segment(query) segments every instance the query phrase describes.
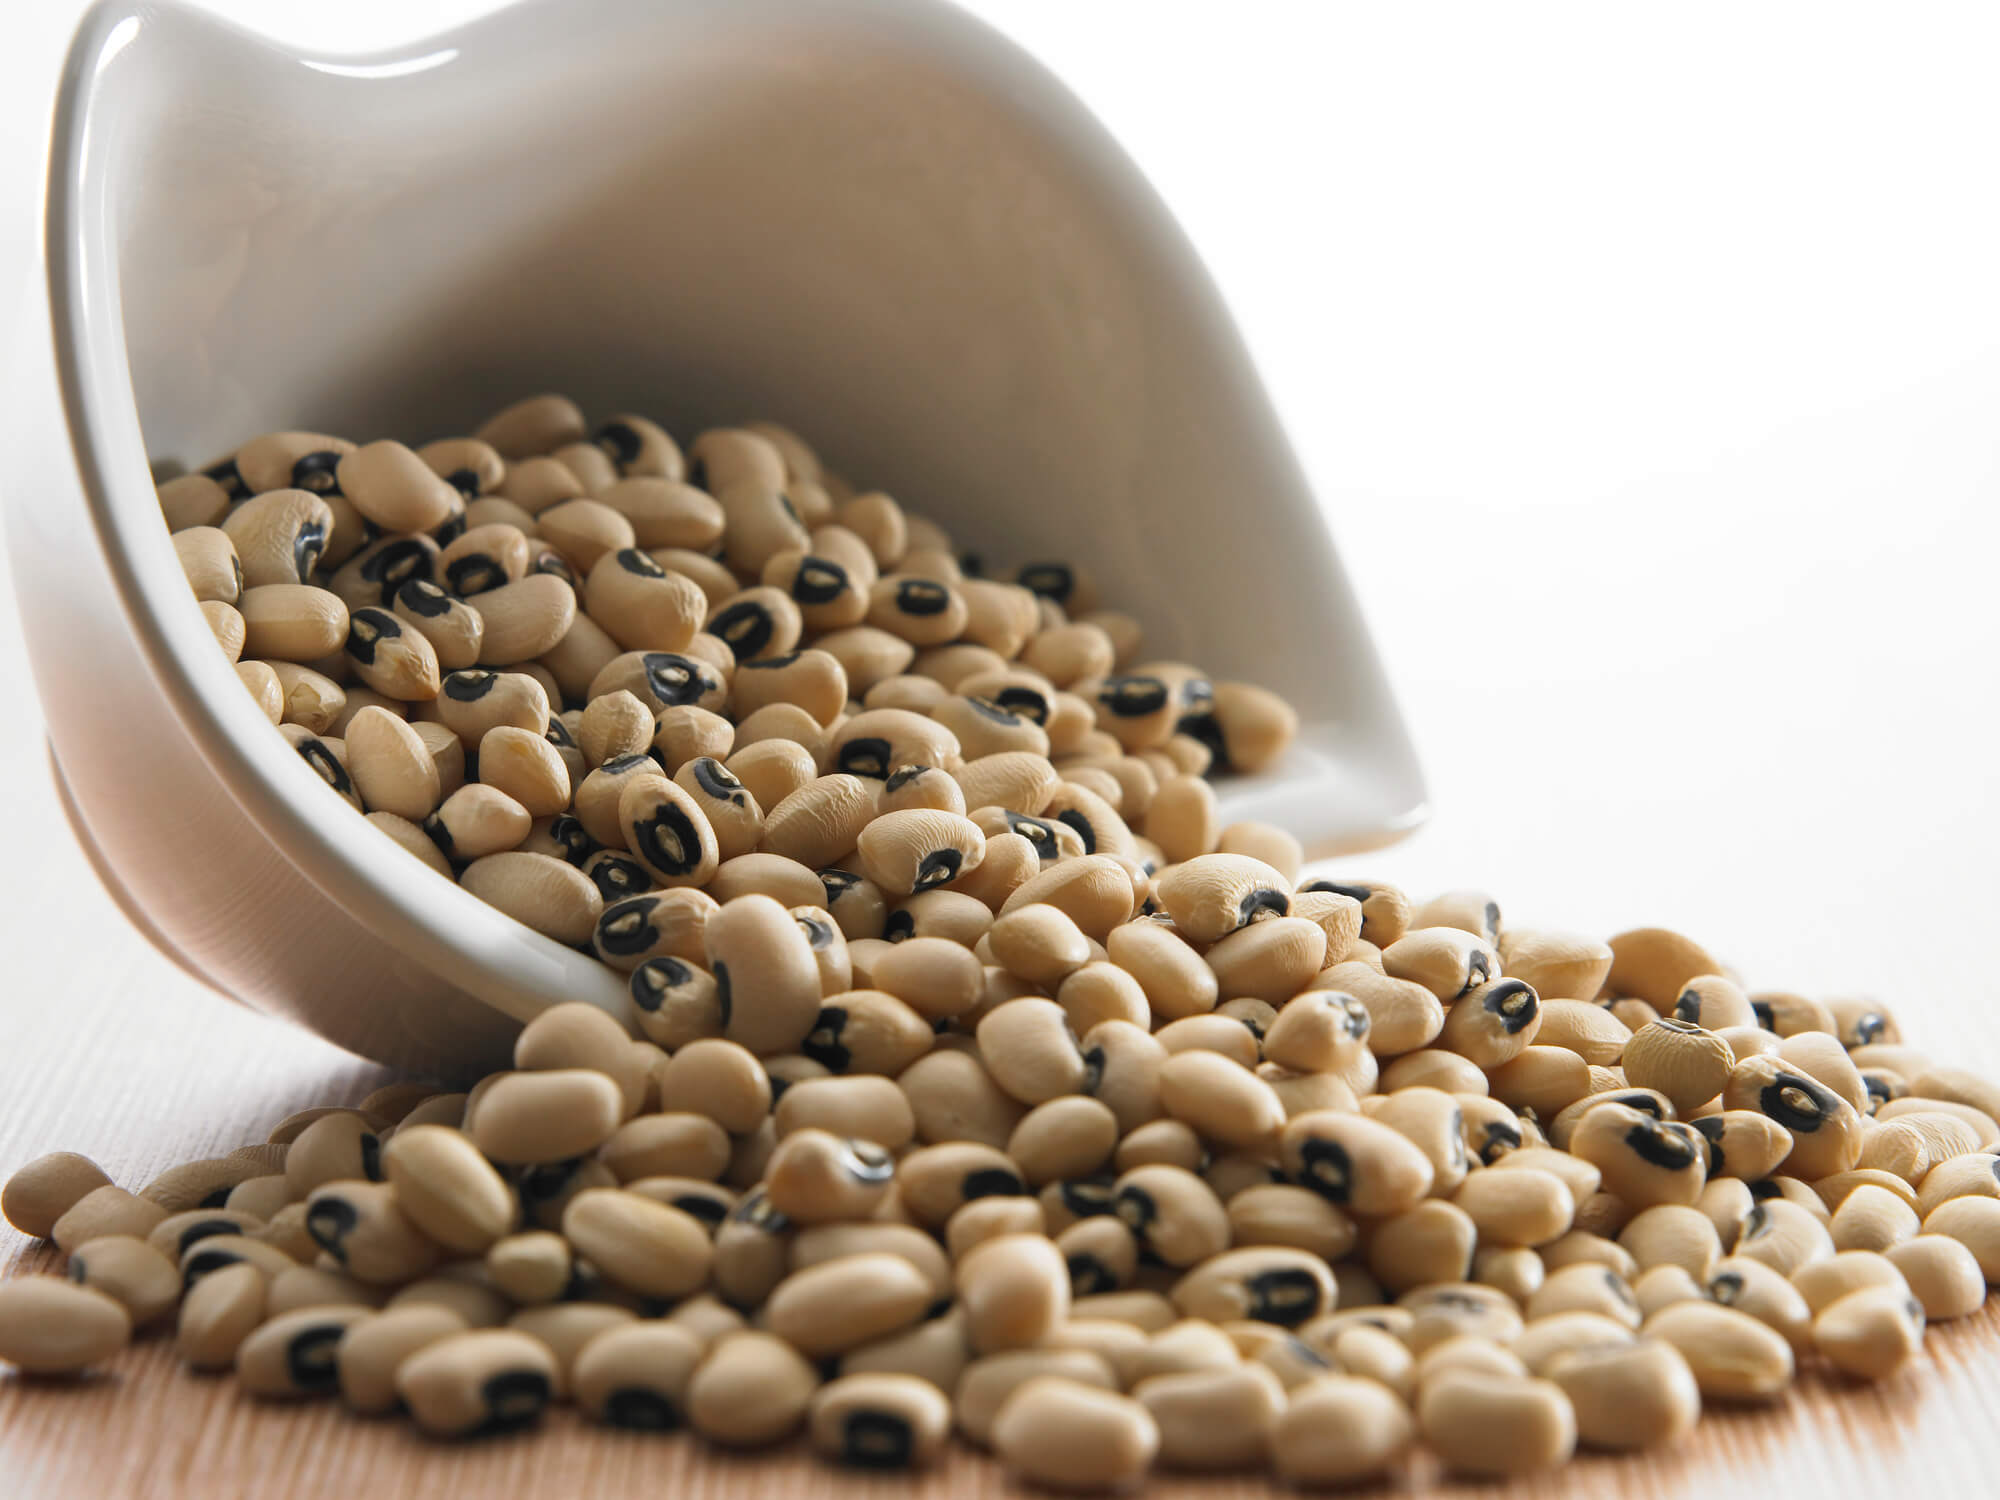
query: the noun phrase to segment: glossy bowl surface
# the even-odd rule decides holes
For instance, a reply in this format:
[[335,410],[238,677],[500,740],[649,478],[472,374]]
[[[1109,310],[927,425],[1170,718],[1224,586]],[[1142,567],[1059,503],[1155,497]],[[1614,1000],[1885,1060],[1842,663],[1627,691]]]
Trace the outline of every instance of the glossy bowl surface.
[[591,412],[642,409],[684,436],[716,423],[770,414],[804,431],[837,469],[883,487],[997,561],[1073,557],[1148,628],[1148,651],[1269,684],[1299,705],[1305,730],[1282,767],[1219,786],[1226,815],[1282,821],[1319,854],[1390,841],[1423,817],[1421,774],[1322,518],[1216,290],[1169,214],[1109,135],[1049,73],[982,24],[934,0],[539,0],[384,56],[304,57],[174,4],[113,0],[88,15],[69,55],[55,119],[45,212],[46,289],[22,352],[8,525],[23,617],[67,806],[108,887],[146,934],[197,977],[361,1053],[420,1070],[462,1073],[496,1061],[521,1021],[562,998],[628,1006],[620,980],[397,856],[272,734],[213,645],[174,561],[149,475],[201,465],[250,435],[281,426],[418,439],[467,430],[494,406],[543,388],[569,391]]

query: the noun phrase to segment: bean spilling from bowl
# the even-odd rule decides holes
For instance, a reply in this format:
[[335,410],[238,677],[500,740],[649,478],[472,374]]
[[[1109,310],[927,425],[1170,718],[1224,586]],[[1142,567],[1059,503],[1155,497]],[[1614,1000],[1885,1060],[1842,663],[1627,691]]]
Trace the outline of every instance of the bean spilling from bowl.
[[1919,1053],[1878,1005],[1751,992],[1698,943],[1660,928],[1597,939],[1510,923],[1484,891],[1415,902],[1385,882],[1309,876],[1284,829],[1220,822],[1208,772],[1266,766],[1293,735],[1292,713],[1267,692],[1140,656],[1138,629],[1062,565],[987,581],[885,494],[852,494],[794,435],[765,423],[701,434],[684,455],[657,424],[620,416],[591,433],[571,403],[543,396],[422,450],[277,433],[160,492],[190,584],[253,693],[328,786],[440,875],[628,976],[640,1035],[587,1003],[556,1005],[522,1030],[512,1068],[460,1092],[412,1083],[282,1120],[265,1141],[125,1189],[83,1156],[54,1154],[20,1168],[0,1196],[7,1219],[68,1255],[68,1275],[0,1283],[0,1358],[40,1376],[86,1373],[156,1328],[187,1362],[273,1401],[335,1396],[357,1413],[400,1411],[438,1438],[521,1428],[560,1402],[601,1423],[753,1449],[803,1436],[829,1461],[882,1469],[931,1464],[954,1439],[991,1451],[1026,1480],[1080,1490],[1135,1483],[1152,1469],[1269,1472],[1303,1485],[1395,1475],[1424,1453],[1456,1474],[1507,1477],[1683,1438],[1708,1404],[1772,1403],[1810,1368],[1888,1380],[1920,1355],[1926,1323],[1972,1314],[2000,1272],[2000,1087]]
[[[0,1196],[8,1220],[66,1252],[68,1275],[0,1283],[0,1357],[38,1376],[85,1373],[154,1329],[196,1370],[231,1370],[246,1392],[274,1402],[335,1396],[359,1414],[400,1410],[437,1438],[517,1429],[560,1402],[607,1426],[692,1433],[732,1450],[806,1439],[829,1461],[882,1469],[931,1464],[954,1439],[989,1450],[1026,1480],[1076,1490],[1135,1483],[1151,1470],[1267,1471],[1302,1485],[1377,1479],[1429,1460],[1468,1477],[1551,1470],[1581,1447],[1618,1452],[1672,1445],[1708,1406],[1775,1403],[1806,1369],[1886,1381],[1920,1358],[1927,1324],[1977,1312],[2000,1269],[2000,1087],[1911,1048],[1878,1005],[1749,992],[1698,944],[1654,928],[1598,940],[1509,924],[1484,892],[1416,903],[1379,881],[1295,878],[1247,854],[1201,853],[1158,871],[1016,834],[1036,868],[1000,910],[921,887],[922,854],[959,846],[926,823],[884,855],[899,877],[830,883],[821,902],[668,889],[638,924],[641,1038],[587,1003],[554,1006],[522,1030],[512,1068],[458,1093],[410,1083],[282,1120],[263,1143],[173,1168],[130,1191],[80,1155],[54,1154],[20,1168]],[[919,910],[901,942],[848,934],[847,923]]]

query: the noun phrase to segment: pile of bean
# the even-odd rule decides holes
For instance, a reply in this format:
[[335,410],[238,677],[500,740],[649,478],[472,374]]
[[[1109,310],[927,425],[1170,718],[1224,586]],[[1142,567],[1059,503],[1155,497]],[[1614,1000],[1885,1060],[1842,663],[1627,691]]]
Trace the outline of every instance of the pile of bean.
[[1177,662],[1141,662],[1138,624],[1097,604],[1090,580],[1067,564],[1029,564],[1007,581],[985,578],[945,532],[878,491],[856,494],[791,432],[768,423],[701,433],[686,453],[650,419],[617,415],[591,433],[574,402],[542,395],[499,412],[477,433],[419,447],[282,431],[251,440],[222,462],[159,487],[176,552],[217,639],[266,713],[331,788],[427,865],[535,930],[629,971],[664,949],[662,892],[707,892],[717,903],[760,892],[787,908],[831,909],[849,938],[960,930],[1063,855],[1104,854],[1133,869],[1225,849],[1296,864],[1297,843],[1265,829],[1219,827],[1208,772],[1262,769],[1293,739],[1297,716],[1276,694]]
[[1384,882],[1304,877],[1296,841],[1265,825],[1219,826],[1207,769],[1264,765],[1292,735],[1290,711],[1264,691],[1137,659],[1137,631],[1060,566],[989,584],[884,495],[850,497],[793,436],[770,426],[706,433],[689,447],[704,494],[658,427],[619,417],[588,441],[574,406],[542,397],[423,451],[280,433],[161,491],[183,560],[224,645],[249,643],[245,679],[321,773],[402,846],[508,912],[629,974],[639,1037],[590,1004],[557,1005],[521,1032],[513,1067],[461,1093],[408,1084],[283,1120],[262,1144],[178,1166],[131,1192],[80,1155],[45,1156],[6,1183],[0,1212],[68,1254],[68,1275],[0,1283],[0,1359],[51,1376],[89,1370],[157,1326],[187,1362],[273,1400],[327,1394],[447,1437],[520,1426],[564,1400],[598,1421],[750,1449],[806,1434],[826,1458],[873,1467],[929,1463],[955,1434],[1045,1485],[1099,1489],[1166,1467],[1339,1483],[1393,1473],[1420,1443],[1455,1473],[1510,1476],[1684,1437],[1708,1402],[1772,1402],[1815,1362],[1857,1379],[1888,1379],[1920,1354],[1926,1322],[1973,1313],[2000,1272],[2000,1086],[1927,1059],[1875,1005],[1752,992],[1696,942],[1659,928],[1596,939],[1510,923],[1483,891],[1414,902]]

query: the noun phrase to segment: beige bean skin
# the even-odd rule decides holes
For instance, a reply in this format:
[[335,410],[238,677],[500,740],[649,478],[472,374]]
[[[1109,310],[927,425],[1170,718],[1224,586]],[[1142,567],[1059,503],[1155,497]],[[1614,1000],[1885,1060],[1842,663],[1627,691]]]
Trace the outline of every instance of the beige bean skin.
[[525,1165],[557,1162],[588,1154],[609,1139],[623,1119],[625,1099],[616,1082],[595,1071],[572,1069],[506,1074],[491,1081],[470,1121],[468,1132],[483,1154],[500,1163]]
[[235,1263],[207,1275],[186,1292],[179,1309],[174,1352],[192,1368],[204,1371],[229,1368],[242,1342],[263,1322],[269,1277],[263,1269],[248,1263]]
[[1693,1429],[1701,1414],[1701,1391],[1687,1362],[1671,1344],[1649,1338],[1627,1347],[1595,1347],[1568,1352],[1553,1363],[1548,1376],[1570,1396],[1580,1439],[1586,1446],[1614,1451],[1629,1451],[1672,1443]]
[[1902,1369],[1921,1351],[1925,1317],[1922,1305],[1906,1288],[1886,1286],[1852,1292],[1820,1312],[1813,1322],[1813,1341],[1819,1353],[1844,1374],[1873,1381],[1886,1380]]
[[747,1331],[722,1337],[695,1371],[688,1388],[688,1415],[691,1427],[711,1441],[730,1447],[758,1447],[779,1441],[801,1425],[820,1381],[811,1366],[785,1342],[772,1335]]
[[1674,1346],[1687,1362],[1705,1399],[1769,1401],[1783,1394],[1791,1384],[1794,1366],[1791,1346],[1780,1333],[1744,1313],[1728,1308],[1697,1302],[1679,1302],[1650,1317],[1641,1331],[1646,1339],[1657,1339]]
[[1230,1232],[1226,1211],[1214,1192],[1197,1176],[1178,1167],[1151,1164],[1133,1169],[1117,1178],[1113,1196],[1114,1210],[1146,1248],[1161,1261],[1176,1268],[1191,1267],[1228,1248]]
[[794,1348],[814,1359],[837,1355],[904,1330],[920,1320],[935,1294],[930,1278],[903,1255],[874,1251],[852,1254],[795,1271],[775,1287],[765,1310],[770,1329]]
[[466,1329],[466,1321],[451,1309],[438,1305],[412,1305],[350,1323],[340,1335],[333,1352],[341,1398],[350,1410],[370,1414],[390,1412],[396,1406],[395,1373],[403,1360],[434,1343]]
[[88,1193],[111,1184],[108,1176],[91,1160],[75,1153],[57,1152],[41,1156],[17,1169],[0,1189],[0,1212],[15,1229],[32,1238],[49,1238],[57,1221]]
[[1310,1485],[1355,1483],[1388,1475],[1414,1442],[1415,1426],[1410,1410],[1395,1393],[1375,1380],[1329,1373],[1294,1389],[1270,1439],[1271,1458],[1279,1474],[1292,1483]]
[[1281,1144],[1286,1170],[1298,1181],[1349,1212],[1374,1217],[1384,1217],[1409,1210],[1429,1192],[1435,1175],[1430,1162],[1412,1143],[1391,1128],[1364,1117],[1319,1111],[1292,1118],[1283,1129]]
[[130,1235],[144,1239],[167,1217],[167,1210],[157,1203],[107,1183],[84,1194],[55,1220],[47,1236],[66,1253],[93,1239],[109,1235]]
[[808,1423],[814,1448],[824,1457],[867,1468],[898,1468],[927,1466],[939,1459],[950,1433],[952,1413],[947,1397],[929,1382],[911,1375],[866,1372],[845,1375],[820,1388],[813,1399]]
[[51,1277],[19,1276],[0,1284],[0,1360],[32,1375],[71,1375],[103,1361],[127,1346],[132,1332],[132,1317],[125,1305],[104,1291]]
[[466,1135],[443,1126],[420,1125],[399,1129],[382,1149],[381,1158],[386,1179],[396,1191],[398,1207],[423,1233],[447,1249],[466,1255],[482,1254],[513,1227],[519,1211],[511,1189]]
[[1143,1475],[1160,1449],[1159,1427],[1144,1405],[1129,1398],[1058,1375],[1032,1378],[1014,1390],[993,1420],[991,1434],[994,1450],[1010,1468],[1036,1483],[1058,1489],[1095,1490],[1129,1482]]
[[570,945],[587,946],[603,909],[603,898],[589,878],[563,862],[545,855],[513,851],[493,854],[473,861],[459,877],[462,887],[503,912],[548,937]]
[[246,1393],[269,1398],[292,1398],[330,1393],[337,1387],[336,1348],[346,1328],[373,1315],[373,1308],[349,1305],[330,1305],[305,1308],[282,1314],[260,1325],[237,1349],[234,1364],[237,1383]]
[[420,1429],[433,1436],[450,1437],[488,1429],[512,1429],[535,1421],[554,1394],[559,1377],[556,1359],[542,1342],[516,1330],[488,1328],[447,1336],[410,1355],[395,1371],[395,1390]]
[[1956,1240],[1940,1234],[1926,1233],[1904,1241],[1883,1253],[1904,1277],[1912,1294],[1919,1300],[1928,1321],[1942,1321],[1969,1315],[1984,1304],[1986,1279],[1973,1252]]
[[1568,1461],[1578,1439],[1574,1411],[1561,1387],[1547,1380],[1496,1381],[1472,1372],[1449,1372],[1423,1384],[1417,1404],[1418,1423],[1424,1439],[1451,1471],[1470,1475],[1504,1477],[1545,1471]]

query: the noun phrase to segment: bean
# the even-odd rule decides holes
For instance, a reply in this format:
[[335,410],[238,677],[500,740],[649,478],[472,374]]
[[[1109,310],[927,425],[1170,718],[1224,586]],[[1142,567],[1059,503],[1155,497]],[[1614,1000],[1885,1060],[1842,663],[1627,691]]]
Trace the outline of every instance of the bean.
[[1170,1056],[1159,1071],[1160,1101],[1169,1115],[1187,1123],[1208,1140],[1239,1148],[1270,1148],[1286,1124],[1286,1110],[1273,1089],[1254,1074],[1214,1052],[1190,1051]]
[[1601,1170],[1606,1189],[1634,1206],[1668,1203],[1693,1204],[1705,1180],[1705,1150],[1698,1144],[1702,1138],[1676,1122],[1659,1120],[1625,1104],[1606,1103],[1590,1110],[1578,1122],[1569,1139],[1569,1150]]
[[802,1129],[817,1128],[840,1136],[855,1137],[895,1151],[910,1143],[915,1134],[915,1117],[906,1094],[890,1079],[875,1076],[815,1077],[788,1086],[772,1110],[780,1138]]
[[864,1468],[903,1468],[932,1464],[940,1456],[951,1427],[951,1403],[931,1384],[914,1376],[886,1373],[847,1374],[818,1389],[812,1400],[808,1424],[814,1448],[825,1457]]
[[[924,1276],[930,1287],[929,1305],[952,1301],[954,1278],[952,1263],[931,1235],[913,1225],[874,1220],[866,1222],[816,1225],[802,1229],[790,1245],[788,1268],[795,1274],[821,1265],[861,1255],[883,1253],[900,1256]],[[973,1199],[973,1204],[1000,1202],[1032,1203],[1032,1199]]]
[[819,1382],[811,1366],[785,1342],[769,1334],[746,1332],[726,1336],[715,1345],[696,1369],[688,1387],[688,1416],[691,1425],[709,1441],[732,1447],[759,1447],[782,1440],[803,1422]]
[[1201,1179],[1185,1169],[1164,1165],[1143,1165],[1120,1175],[1113,1190],[1113,1208],[1146,1250],[1170,1267],[1189,1268],[1228,1248],[1230,1233],[1228,1216],[1216,1194]]
[[1941,1321],[1968,1315],[1983,1305],[1986,1280],[1976,1256],[1963,1244],[1942,1234],[1924,1233],[1886,1250],[1885,1256],[1904,1277],[1911,1293],[1919,1300],[1929,1321]]
[[1826,1307],[1813,1321],[1813,1341],[1819,1353],[1844,1374],[1875,1381],[1886,1380],[1902,1369],[1921,1351],[1925,1316],[1922,1304],[1905,1288],[1886,1286],[1852,1292]]
[[1665,1308],[1648,1319],[1642,1331],[1646,1339],[1663,1341],[1676,1349],[1686,1361],[1704,1398],[1722,1400],[1769,1401],[1784,1393],[1791,1383],[1794,1366],[1792,1348],[1781,1334],[1739,1310],[1697,1302],[1681,1302]]
[[1118,1141],[1118,1121],[1108,1106],[1100,1101],[1077,1095],[1060,1095],[1039,1104],[1022,1118],[1008,1139],[1005,1153],[1017,1163],[1025,1182],[1038,1188],[1054,1180],[1086,1176],[1107,1164]]
[[1008,1465],[1032,1481],[1052,1488],[1090,1490],[1130,1482],[1144,1473],[1160,1448],[1159,1428],[1146,1407],[1136,1401],[1065,1376],[1045,1375],[1028,1380],[1011,1393],[992,1421],[993,1448]]
[[[203,1277],[183,1298],[178,1317],[174,1351],[195,1370],[214,1370],[231,1366],[242,1343],[264,1320],[269,1277],[263,1269],[248,1262],[237,1262]],[[29,1284],[24,1281],[6,1284],[10,1286]]]
[[1556,1468],[1571,1457],[1577,1438],[1575,1412],[1563,1387],[1549,1380],[1493,1381],[1473,1372],[1451,1372],[1423,1385],[1417,1404],[1418,1425],[1426,1442],[1452,1472],[1485,1477],[1508,1477]]
[[599,1150],[599,1158],[621,1184],[655,1176],[684,1176],[715,1180],[728,1169],[732,1148],[728,1135],[712,1118],[686,1111],[670,1111],[658,1114],[642,1115],[625,1123]]
[[1063,1255],[1052,1242],[1037,1233],[1013,1233],[982,1241],[957,1261],[955,1278],[968,1341],[975,1352],[985,1354],[1037,1345],[1068,1315],[1072,1282]]
[[1012,1161],[997,1149],[965,1140],[928,1146],[902,1156],[897,1167],[897,1183],[903,1206],[917,1224],[934,1229],[941,1228],[955,1210],[968,1200],[991,1195],[1024,1195],[1029,1190]]
[[880,1206],[895,1176],[894,1161],[886,1149],[874,1143],[836,1136],[826,1131],[808,1128],[785,1135],[764,1168],[764,1178],[772,1207],[796,1222],[810,1224],[866,1219]]
[[1285,1126],[1280,1141],[1286,1172],[1336,1205],[1367,1216],[1388,1216],[1410,1209],[1429,1191],[1435,1176],[1429,1160],[1412,1143],[1392,1129],[1367,1118],[1319,1110],[1293,1118]]
[[1034,984],[1056,984],[1090,959],[1088,940],[1071,915],[1054,905],[1028,904],[1004,912],[994,921],[991,933],[994,957],[1008,972]]
[[242,1342],[235,1353],[234,1366],[238,1385],[250,1394],[268,1398],[292,1398],[332,1393],[339,1382],[334,1350],[348,1327],[372,1316],[371,1308],[349,1305],[330,1305],[305,1308],[279,1315],[262,1324]]
[[0,1191],[0,1213],[20,1232],[32,1238],[49,1238],[57,1221],[91,1191],[111,1185],[108,1176],[91,1160],[75,1153],[55,1152],[37,1158],[14,1171]]
[[309,585],[276,583],[245,588],[236,605],[244,626],[243,651],[249,657],[311,664],[339,650],[348,633],[348,607],[337,595]]
[[315,1188],[307,1200],[306,1227],[314,1242],[359,1280],[371,1284],[400,1284],[426,1274],[440,1259],[439,1251],[400,1211],[391,1186],[371,1182],[338,1180]]
[[1388,1475],[1412,1444],[1416,1428],[1406,1404],[1376,1380],[1329,1373],[1294,1389],[1270,1437],[1270,1456],[1280,1476],[1295,1484],[1350,1484]]
[[90,1240],[111,1235],[129,1235],[145,1239],[167,1216],[168,1210],[150,1199],[133,1194],[108,1183],[86,1192],[56,1218],[47,1236],[67,1254]]
[[1688,1362],[1671,1343],[1649,1339],[1623,1347],[1590,1347],[1569,1352],[1554,1360],[1548,1375],[1570,1397],[1580,1440],[1588,1446],[1616,1451],[1631,1451],[1671,1442],[1691,1431],[1701,1414],[1701,1392]]
[[1854,1189],[1834,1212],[1829,1229],[1836,1251],[1858,1250],[1884,1252],[1917,1235],[1920,1223],[1917,1211],[1901,1198],[1879,1186],[1865,1185]]
[[573,1272],[573,1259],[567,1242],[559,1235],[538,1229],[504,1236],[491,1245],[483,1258],[486,1272],[493,1285],[513,1301],[524,1306],[555,1301],[569,1285]]
[[[720,1000],[727,1037],[761,1056],[799,1050],[807,1035],[819,1024],[822,998],[817,965],[807,940],[786,909],[767,896],[746,894],[720,908],[706,924],[704,943]],[[731,1000],[740,985],[742,995],[755,997],[754,1004],[734,1005]]]
[[124,1348],[130,1339],[134,1319],[123,1301],[95,1286],[50,1277],[24,1276],[0,1283],[0,1359],[31,1375],[68,1375],[100,1363]]
[[891,1076],[900,1073],[931,1047],[934,1034],[922,1017],[892,996],[878,990],[855,990],[827,996],[799,1050],[834,1073],[873,1073]]
[[404,1360],[395,1370],[395,1390],[422,1431],[447,1438],[483,1431],[510,1431],[534,1423],[553,1396],[558,1378],[556,1359],[542,1342],[514,1329],[477,1329],[436,1340]]
[[1613,992],[1645,1000],[1664,1014],[1672,1008],[1685,985],[1697,977],[1715,975],[1720,967],[1706,951],[1686,937],[1664,928],[1633,929],[1610,938],[1608,945],[1613,956],[1606,981]]
[[1086,1092],[1091,1081],[1089,1065],[1061,1007],[1049,1000],[1026,998],[1006,1002],[990,1011],[978,1024],[977,1034],[982,1057],[995,1082],[1016,1100],[1031,1106],[1065,1095]]

